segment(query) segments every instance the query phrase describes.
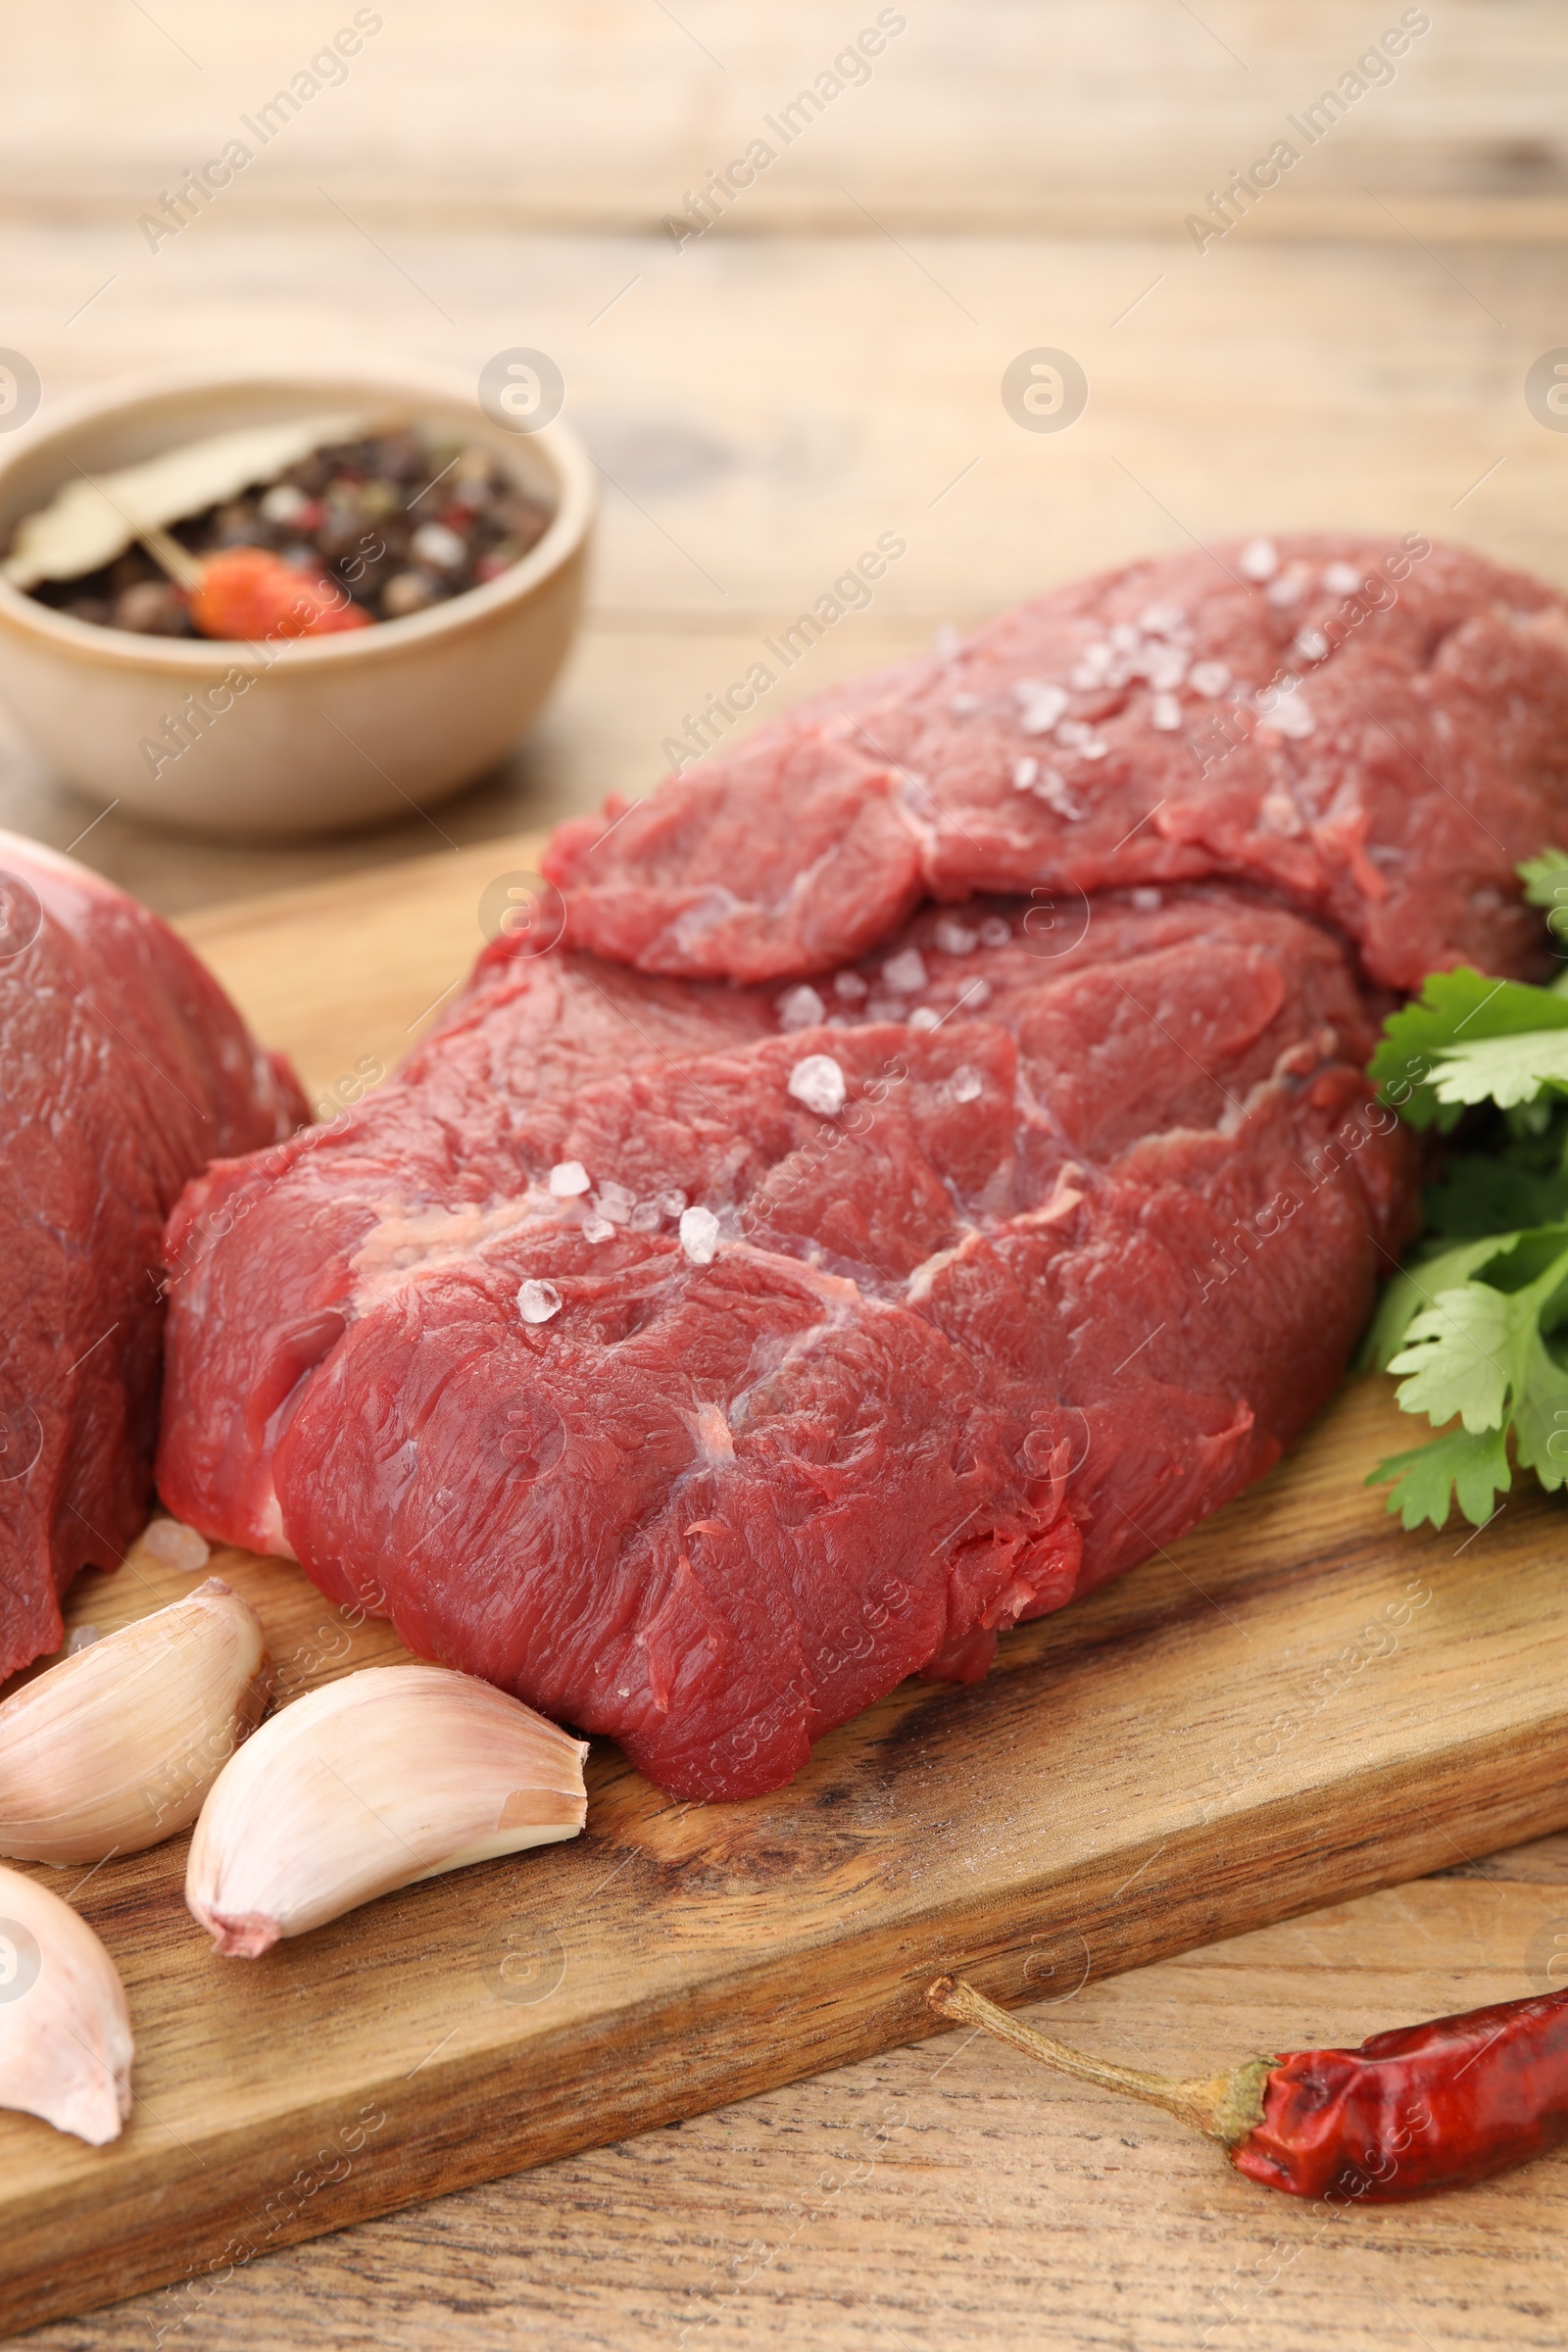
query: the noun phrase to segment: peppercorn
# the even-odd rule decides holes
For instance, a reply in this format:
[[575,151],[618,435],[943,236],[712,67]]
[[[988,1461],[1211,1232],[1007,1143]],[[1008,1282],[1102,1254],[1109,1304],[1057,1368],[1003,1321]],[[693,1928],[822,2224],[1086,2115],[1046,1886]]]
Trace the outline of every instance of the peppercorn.
[[183,591],[171,581],[144,579],[122,589],[113,606],[113,625],[122,630],[141,634],[174,636],[188,633],[186,626],[187,604]]

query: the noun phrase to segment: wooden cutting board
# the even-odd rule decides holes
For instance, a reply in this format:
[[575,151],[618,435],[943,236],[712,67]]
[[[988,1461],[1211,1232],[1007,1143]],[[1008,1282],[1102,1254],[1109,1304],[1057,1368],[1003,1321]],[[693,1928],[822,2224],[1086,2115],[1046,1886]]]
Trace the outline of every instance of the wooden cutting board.
[[[393,1895],[254,1963],[217,1959],[181,1902],[185,1839],[80,1874],[38,1873],[78,1904],[122,1969],[137,2035],[136,2113],[120,2142],[96,2152],[29,2118],[0,2113],[0,2325],[10,2329],[169,2281],[164,2341],[200,2342],[204,2303],[232,2270],[288,2241],[688,2114],[937,2030],[922,1990],[939,1971],[961,1968],[1000,1999],[1067,1997],[1085,1981],[1568,1825],[1568,1551],[1562,1508],[1522,1490],[1485,1530],[1402,1536],[1361,1480],[1383,1451],[1410,1440],[1382,1381],[1350,1383],[1288,1463],[1175,1548],[1077,1607],[1007,1637],[990,1679],[971,1690],[912,1683],[824,1741],[792,1788],[737,1808],[674,1803],[596,1742],[584,1837]],[[268,1042],[290,1050],[318,1097],[368,1063],[391,1065],[472,958],[481,894],[531,862],[524,843],[505,843],[207,916],[185,926]],[[348,1626],[292,1566],[221,1551],[212,1564],[254,1603],[292,1680],[309,1684],[404,1654],[384,1626]],[[106,1632],[190,1588],[136,1547],[118,1576],[83,1578],[69,1614]]]

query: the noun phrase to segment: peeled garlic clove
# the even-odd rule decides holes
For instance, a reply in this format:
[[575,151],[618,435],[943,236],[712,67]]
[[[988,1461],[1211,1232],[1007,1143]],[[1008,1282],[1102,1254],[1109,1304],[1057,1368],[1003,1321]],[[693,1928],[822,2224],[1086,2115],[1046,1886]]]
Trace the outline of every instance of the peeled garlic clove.
[[96,2146],[116,2138],[131,2110],[130,2072],[133,2043],[124,1990],[115,1965],[94,1932],[71,1906],[24,1874],[0,1867],[0,2106],[33,2115]]
[[225,1761],[260,1719],[268,1699],[268,1660],[262,1629],[249,1604],[214,1578],[178,1601],[89,1644],[52,1666],[0,1705],[0,1855],[64,1865],[93,1862],[152,1845],[189,1825]]
[[586,1818],[582,1761],[588,1749],[515,1699],[487,1684],[440,1666],[366,1668],[297,1699],[267,1723],[225,1766],[204,1804],[190,1847],[185,1889],[188,1906],[224,1955],[254,1957],[388,1891],[441,1872],[576,1835]]

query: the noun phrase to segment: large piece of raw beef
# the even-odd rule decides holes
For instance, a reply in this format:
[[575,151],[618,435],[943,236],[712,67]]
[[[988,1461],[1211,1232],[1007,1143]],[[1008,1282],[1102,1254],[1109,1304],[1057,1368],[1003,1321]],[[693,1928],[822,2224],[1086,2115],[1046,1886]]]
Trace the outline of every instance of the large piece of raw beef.
[[[332,1596],[386,1608],[412,1648],[496,1680],[549,1712],[615,1738],[660,1784],[685,1795],[744,1797],[790,1778],[814,1738],[918,1668],[964,1678],[984,1671],[1000,1629],[1062,1602],[1171,1540],[1268,1465],[1330,1391],[1410,1219],[1409,1158],[1393,1114],[1372,1114],[1360,1074],[1375,1028],[1337,943],[1300,917],[1236,894],[1198,887],[1151,907],[1108,897],[1068,953],[1042,957],[1014,902],[918,917],[875,965],[825,982],[820,1004],[764,993],[637,977],[580,955],[487,959],[466,1001],[401,1075],[339,1123],[198,1181],[171,1228],[173,1306],[160,1488],[171,1508],[214,1535],[299,1557]],[[552,1195],[550,1172],[579,1163],[593,1194]],[[712,1254],[681,1222],[688,1202],[715,1219]]]
[[1524,972],[1541,955],[1510,862],[1568,835],[1568,666],[1560,604],[1546,589],[1423,543],[1326,653],[1311,633],[1384,552],[1351,543],[1289,542],[1154,564],[1051,598],[934,659],[808,707],[617,821],[567,826],[551,852],[576,944],[540,957],[501,941],[406,1069],[351,1113],[196,1183],[170,1227],[172,1306],[160,1484],[169,1506],[210,1533],[300,1559],[327,1593],[388,1611],[408,1643],[619,1742],[662,1785],[684,1795],[745,1797],[786,1781],[816,1738],[912,1672],[978,1676],[1004,1628],[1062,1603],[1167,1544],[1267,1467],[1327,1396],[1417,1215],[1410,1141],[1361,1077],[1391,986],[1461,957]]
[[0,1678],[59,1646],[64,1632],[57,1599],[83,1565],[114,1567],[148,1516],[160,1380],[163,1224],[184,1185],[214,1154],[231,1154],[276,1141],[308,1114],[290,1073],[257,1050],[216,982],[160,920],[76,863],[10,834],[0,834],[0,1080],[5,1127],[0,1179]]

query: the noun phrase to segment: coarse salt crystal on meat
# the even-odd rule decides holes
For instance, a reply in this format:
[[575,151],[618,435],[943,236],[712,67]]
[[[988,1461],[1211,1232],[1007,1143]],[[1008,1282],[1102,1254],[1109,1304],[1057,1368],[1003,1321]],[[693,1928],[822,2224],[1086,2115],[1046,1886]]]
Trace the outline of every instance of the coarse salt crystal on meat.
[[1078,822],[1084,814],[1083,806],[1070,792],[1059,770],[1049,767],[1033,786],[1036,797],[1044,802],[1069,822]]
[[1031,684],[1014,689],[1021,707],[1020,729],[1026,735],[1038,735],[1048,733],[1054,727],[1067,708],[1069,699],[1067,692],[1055,684],[1044,685]]
[[883,963],[881,971],[882,982],[895,995],[911,995],[923,990],[927,984],[928,974],[924,960],[917,949],[907,949]]
[[547,1281],[528,1279],[520,1285],[517,1294],[518,1310],[524,1324],[530,1326],[543,1325],[560,1313],[563,1305],[562,1295],[555,1285]]
[[1263,708],[1264,721],[1282,735],[1295,740],[1304,739],[1314,732],[1315,722],[1310,706],[1298,691],[1286,692],[1282,690]]
[[1161,646],[1152,649],[1145,665],[1146,673],[1151,687],[1159,692],[1172,692],[1182,685],[1188,675],[1189,662],[1186,653],[1181,648]]
[[839,1062],[825,1054],[806,1056],[792,1071],[788,1084],[788,1093],[811,1110],[825,1116],[835,1115],[843,1106],[847,1092],[845,1074]]
[[716,1253],[720,1231],[718,1220],[712,1211],[704,1206],[692,1206],[683,1211],[679,1221],[679,1240],[684,1254],[692,1263],[700,1266],[711,1263]]
[[819,1026],[823,1021],[825,1010],[824,1002],[814,987],[804,984],[789,991],[779,999],[777,1007],[780,1030],[790,1032]]

